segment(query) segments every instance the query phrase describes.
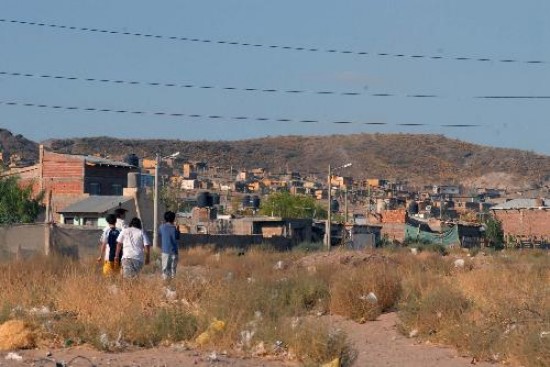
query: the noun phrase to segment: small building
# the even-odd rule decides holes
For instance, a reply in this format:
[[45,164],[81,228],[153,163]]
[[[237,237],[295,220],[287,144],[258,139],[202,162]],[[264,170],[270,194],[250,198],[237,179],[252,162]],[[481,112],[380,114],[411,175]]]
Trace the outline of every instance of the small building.
[[434,185],[432,190],[433,194],[446,195],[460,195],[460,186],[456,185]]
[[477,194],[482,196],[486,198],[492,199],[501,197],[505,190],[503,190],[495,188],[477,188],[476,190]]
[[383,179],[371,178],[372,179],[367,179],[362,181],[360,185],[362,187],[366,188],[370,187],[371,188],[385,188],[387,187],[389,182],[387,180]]
[[85,226],[97,228],[103,228],[108,225],[105,219],[107,214],[114,213],[115,209],[122,208],[127,210],[126,218],[131,218],[135,216],[137,211],[135,205],[134,197],[120,196],[90,196],[90,197],[72,204],[63,209],[58,211],[60,215],[60,223],[70,225]]
[[261,192],[262,188],[263,190],[263,184],[260,182],[262,181],[253,181],[248,183],[248,192]]
[[343,241],[351,241],[354,249],[362,249],[367,247],[374,248],[379,244],[382,237],[382,232],[383,226],[374,224],[359,224],[355,223],[353,224],[331,223],[331,245],[344,245]]
[[188,162],[183,164],[183,177],[186,179],[193,179],[197,177],[197,175],[195,171],[195,167],[192,163],[188,163]]
[[332,188],[333,187],[342,188],[350,188],[353,184],[353,180],[351,177],[347,177],[339,176],[332,175],[330,180]]
[[52,213],[58,213],[69,205],[77,202],[89,196],[121,196],[125,187],[127,187],[129,173],[137,172],[138,168],[127,163],[115,161],[95,156],[86,156],[54,153],[46,150],[40,145],[39,152],[39,162],[33,166],[11,169],[3,174],[7,176],[19,176],[21,185],[31,186],[34,196],[44,190],[47,204],[52,209]]
[[492,207],[491,210],[497,220],[501,222],[505,238],[508,243],[518,242],[542,243],[540,242],[548,243],[550,240],[550,200],[545,198],[527,199],[514,199]]
[[146,158],[142,159],[142,168],[145,170],[154,170],[156,166],[156,159],[154,158]]
[[194,190],[199,188],[199,181],[195,179],[183,179],[181,182],[181,189],[186,190]]
[[282,237],[290,238],[295,245],[301,242],[311,242],[312,236],[312,219],[291,219],[276,217],[246,217],[244,218],[236,219],[232,220],[233,233],[237,235],[261,235],[266,238],[281,236]]
[[254,168],[256,169],[252,169],[251,172],[255,177],[264,177],[265,173],[266,173],[265,168]]
[[396,242],[403,242],[405,238],[405,224],[408,218],[407,210],[403,208],[404,209],[388,210],[384,209],[374,213],[372,212],[368,213],[367,218],[367,222],[370,224],[377,224],[382,226],[381,232],[382,236],[388,240]]

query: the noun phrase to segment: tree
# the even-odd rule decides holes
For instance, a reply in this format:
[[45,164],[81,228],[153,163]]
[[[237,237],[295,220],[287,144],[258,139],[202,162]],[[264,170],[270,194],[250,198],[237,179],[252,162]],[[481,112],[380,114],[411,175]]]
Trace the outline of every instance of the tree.
[[278,216],[288,218],[326,218],[326,210],[316,202],[313,197],[302,195],[292,195],[286,191],[272,193],[261,205],[260,212],[261,214]]
[[17,177],[0,177],[0,224],[25,223],[30,223],[35,221],[42,208],[41,204],[44,196],[43,192],[33,199],[32,194],[32,186],[20,187]]
[[504,235],[501,222],[493,217],[489,217],[485,224],[486,228],[485,235],[488,242],[489,246],[494,246],[495,248],[499,248],[503,246],[504,242]]
[[180,202],[179,195],[179,189],[172,186],[165,186],[160,189],[159,197],[160,201],[164,204],[166,210],[175,211],[173,212],[178,212],[180,208],[179,207]]

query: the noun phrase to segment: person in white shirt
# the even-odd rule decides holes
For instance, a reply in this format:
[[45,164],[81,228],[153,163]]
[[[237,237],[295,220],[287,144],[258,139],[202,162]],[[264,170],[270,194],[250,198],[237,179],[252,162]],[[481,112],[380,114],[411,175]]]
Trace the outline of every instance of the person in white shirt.
[[[137,276],[142,269],[144,264],[148,265],[150,261],[150,250],[151,244],[145,233],[142,230],[142,224],[140,218],[133,218],[130,222],[129,227],[124,228],[117,239],[117,248],[115,256],[115,262],[120,260],[123,278],[133,278]],[[122,250],[122,258],[119,257]]]
[[115,213],[117,219],[116,220],[116,228],[120,231],[124,230],[123,229],[128,227],[127,222],[126,224],[125,218],[127,210],[119,207],[120,208],[115,209],[114,213]]

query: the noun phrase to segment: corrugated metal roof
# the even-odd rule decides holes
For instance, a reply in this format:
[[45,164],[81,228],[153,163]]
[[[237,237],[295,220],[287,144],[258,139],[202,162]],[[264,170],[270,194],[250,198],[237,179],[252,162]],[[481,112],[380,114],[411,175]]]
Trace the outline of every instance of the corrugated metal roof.
[[59,213],[105,213],[110,210],[118,207],[128,201],[133,200],[133,197],[117,196],[91,196],[83,200],[68,206],[64,209],[59,211]]
[[114,161],[109,159],[108,159],[100,157],[94,156],[83,156],[84,159],[86,163],[102,165],[114,166],[121,167],[135,167],[125,162]]
[[[491,210],[500,210],[521,209],[537,209],[541,207],[537,201],[537,199],[520,198],[522,199],[514,199],[498,205],[491,208]],[[543,204],[542,207],[549,207],[550,201],[549,199],[541,199]]]

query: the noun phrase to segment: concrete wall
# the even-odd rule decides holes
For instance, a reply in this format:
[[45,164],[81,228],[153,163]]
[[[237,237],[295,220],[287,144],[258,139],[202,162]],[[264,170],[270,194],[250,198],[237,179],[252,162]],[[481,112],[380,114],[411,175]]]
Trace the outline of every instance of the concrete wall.
[[41,224],[32,224],[28,225],[0,226],[0,252],[1,260],[9,260],[18,257],[26,257],[32,255],[45,254],[45,240],[46,226]]
[[209,245],[213,245],[216,249],[235,248],[244,248],[244,249],[263,244],[266,244],[271,246],[278,250],[284,251],[292,248],[292,242],[290,238],[278,237],[265,238],[261,235],[219,235],[197,234],[182,234],[180,238],[180,248],[185,248]]
[[[95,259],[99,253],[99,239],[103,229],[60,225],[31,224],[23,225],[0,226],[0,261],[56,253],[84,260]],[[180,248],[187,248],[208,245],[213,245],[216,249],[237,248],[247,248],[264,244],[268,244],[278,250],[288,250],[295,244],[291,239],[280,237],[264,238],[260,235],[201,235],[181,234]],[[148,235],[151,240],[153,235],[148,231]],[[48,235],[50,240],[48,245]]]
[[[26,225],[22,225],[0,226],[0,253],[4,259],[10,259],[20,257],[24,258],[37,255],[42,255],[50,253],[58,253],[72,257],[84,259],[97,256],[99,252],[99,239],[102,230],[70,226],[39,224],[30,224]],[[45,239],[50,238],[49,242]]]

